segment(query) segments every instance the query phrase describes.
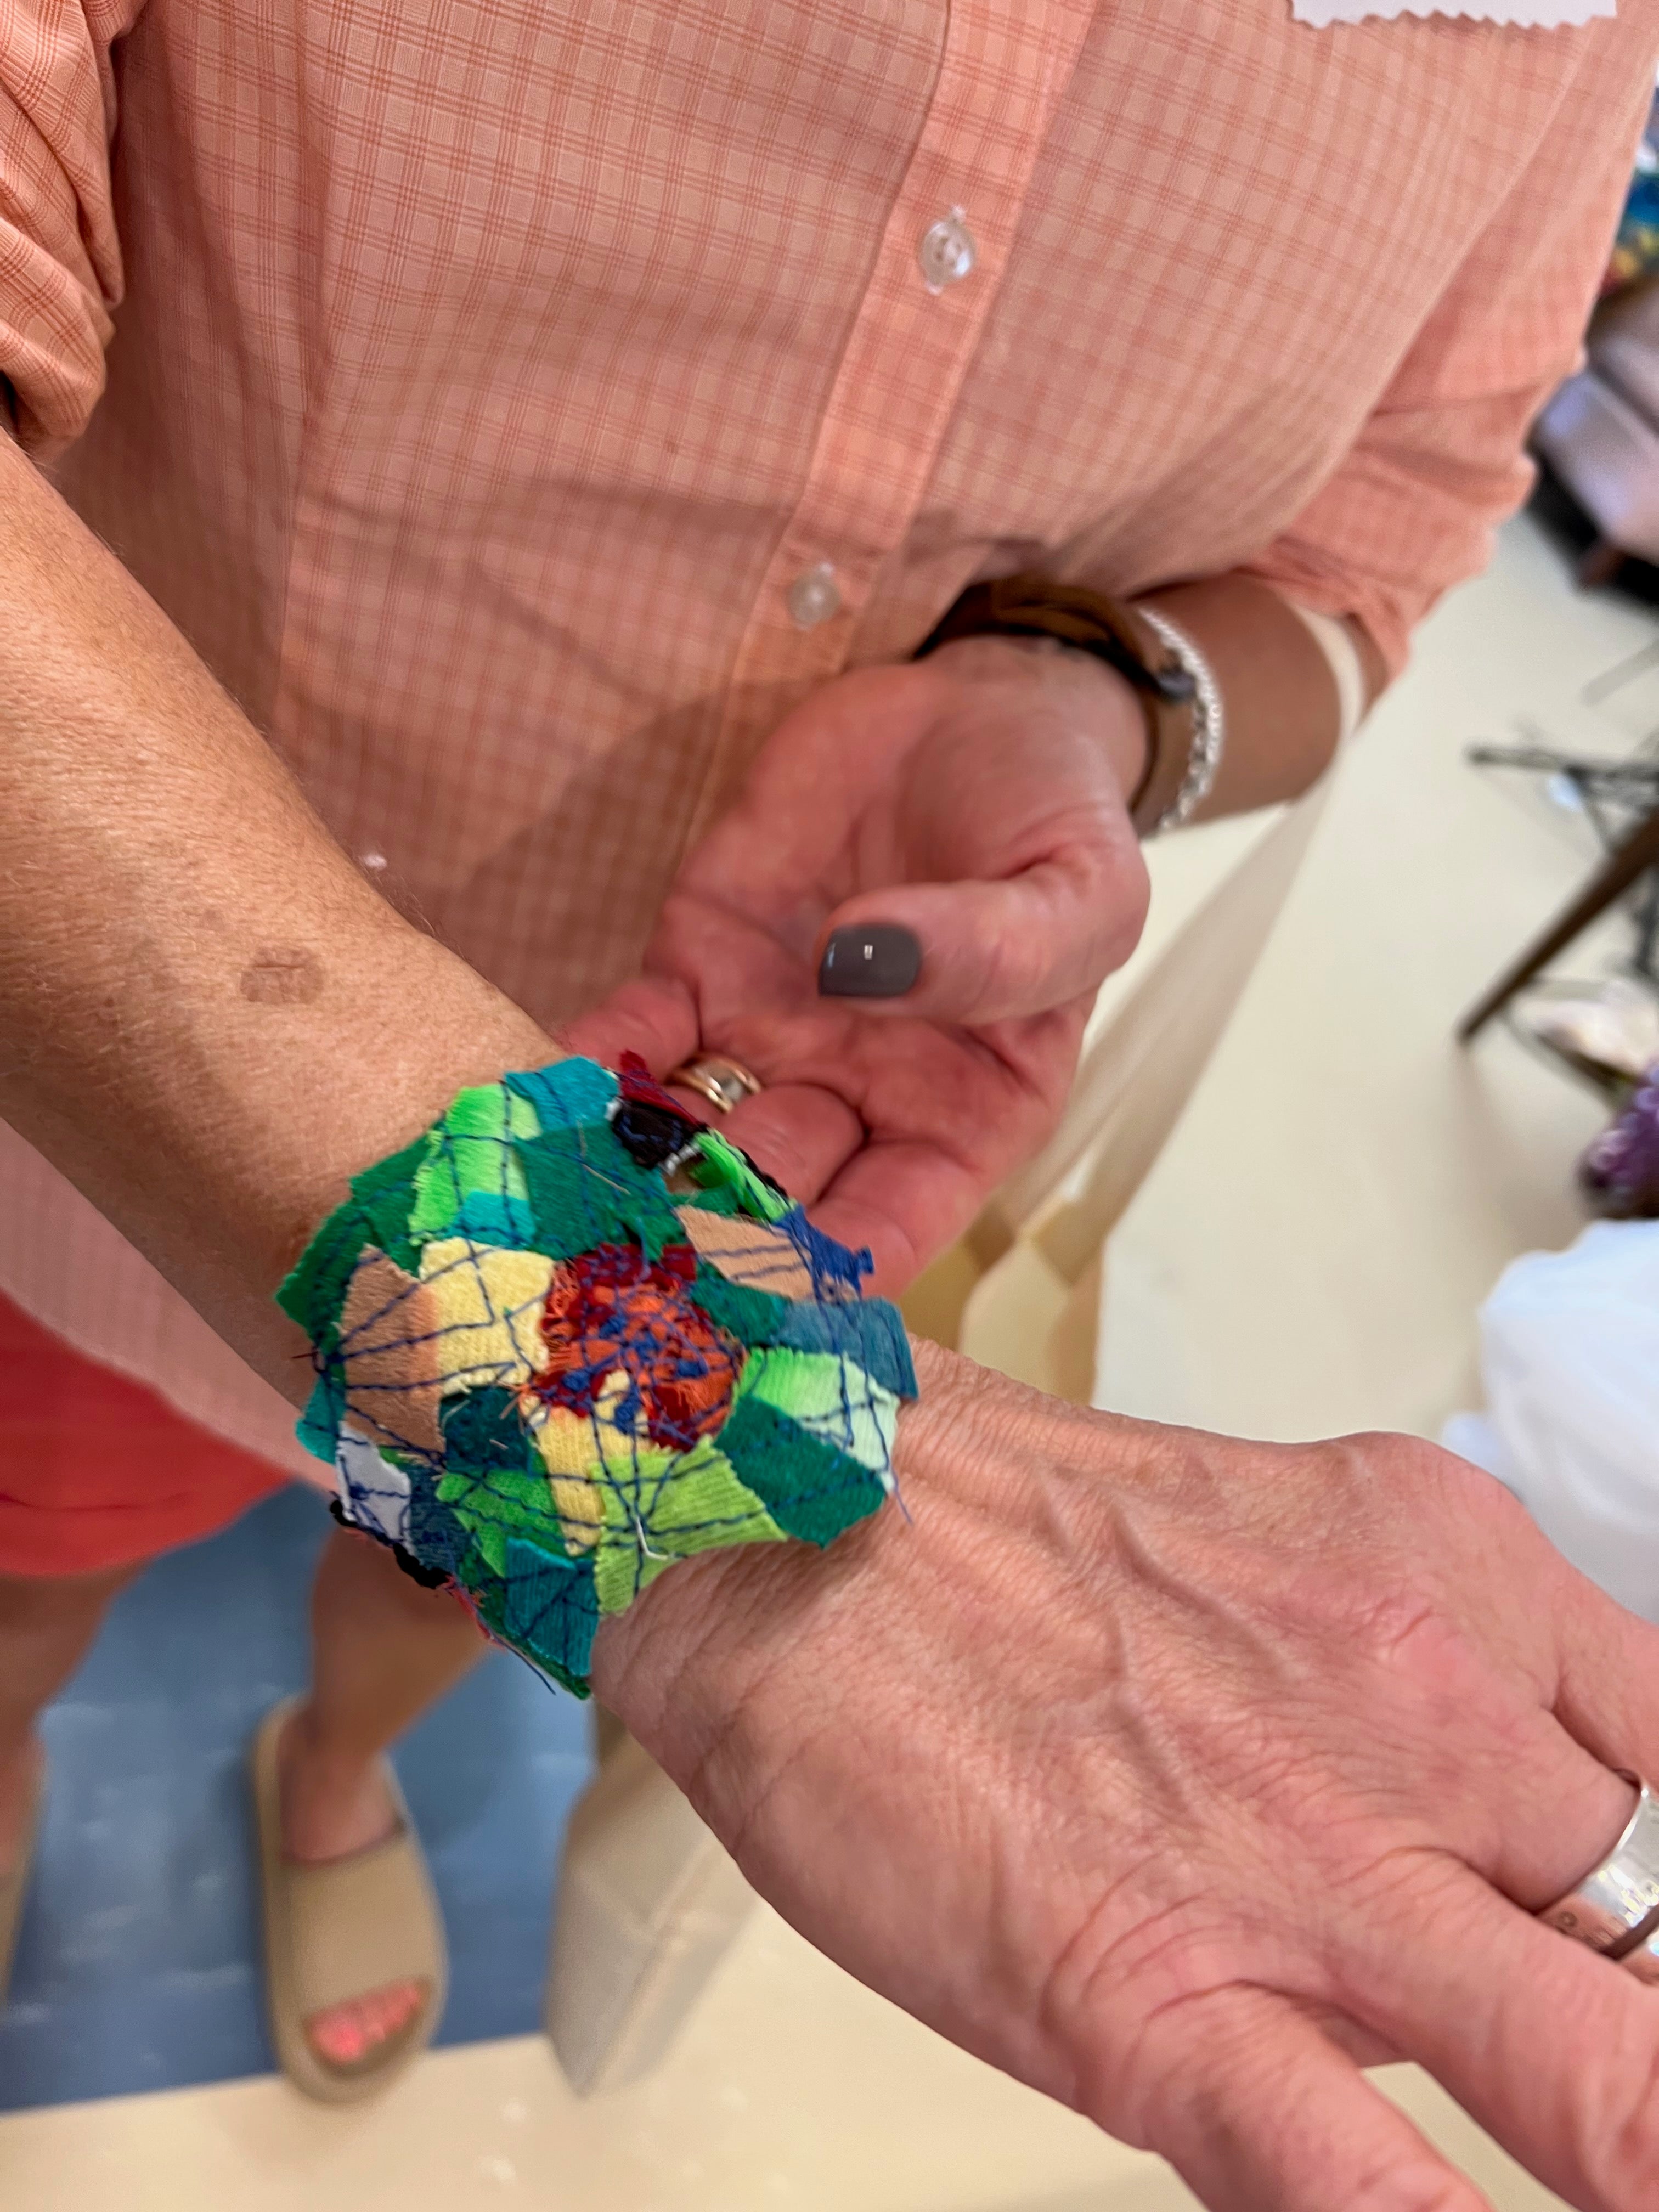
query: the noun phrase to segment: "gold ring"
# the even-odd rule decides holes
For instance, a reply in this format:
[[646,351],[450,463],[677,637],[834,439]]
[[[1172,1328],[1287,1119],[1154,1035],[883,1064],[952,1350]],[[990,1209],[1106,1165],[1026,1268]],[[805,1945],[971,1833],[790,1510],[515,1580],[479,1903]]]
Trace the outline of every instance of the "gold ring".
[[742,1064],[725,1056],[701,1056],[674,1069],[665,1079],[670,1085],[678,1085],[699,1093],[722,1115],[727,1115],[747,1097],[759,1096],[764,1085]]

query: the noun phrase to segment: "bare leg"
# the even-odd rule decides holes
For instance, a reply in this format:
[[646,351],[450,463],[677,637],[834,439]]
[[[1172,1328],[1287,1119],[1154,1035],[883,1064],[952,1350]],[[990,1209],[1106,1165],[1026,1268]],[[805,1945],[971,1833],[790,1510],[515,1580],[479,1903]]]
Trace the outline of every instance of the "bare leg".
[[35,1727],[40,1711],[72,1674],[91,1644],[112,1597],[140,1570],[125,1566],[90,1574],[58,1578],[0,1575],[0,1874],[12,1871],[22,1850],[24,1826],[42,1753]]
[[[313,1680],[310,1696],[290,1721],[279,1749],[284,1849],[294,1860],[317,1864],[362,1850],[392,1833],[397,1816],[379,1764],[385,1750],[426,1708],[461,1679],[483,1654],[486,1642],[465,1608],[447,1592],[426,1590],[401,1571],[388,1552],[369,1540],[336,1529],[322,1555],[313,1592]],[[403,2026],[425,1999],[422,1984],[406,1981],[313,2016],[307,2029],[319,2056],[337,2064],[358,2059]]]

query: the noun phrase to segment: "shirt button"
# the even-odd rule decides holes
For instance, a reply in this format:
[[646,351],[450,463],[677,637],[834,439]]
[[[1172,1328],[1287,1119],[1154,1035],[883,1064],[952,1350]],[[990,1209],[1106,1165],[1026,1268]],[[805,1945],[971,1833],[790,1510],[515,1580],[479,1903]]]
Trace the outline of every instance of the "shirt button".
[[970,275],[976,264],[976,247],[960,208],[955,208],[945,217],[931,225],[922,234],[918,245],[918,261],[929,292],[936,294]]
[[808,629],[834,617],[841,611],[842,601],[832,564],[824,560],[807,568],[794,579],[787,592],[787,607],[793,620],[799,629]]

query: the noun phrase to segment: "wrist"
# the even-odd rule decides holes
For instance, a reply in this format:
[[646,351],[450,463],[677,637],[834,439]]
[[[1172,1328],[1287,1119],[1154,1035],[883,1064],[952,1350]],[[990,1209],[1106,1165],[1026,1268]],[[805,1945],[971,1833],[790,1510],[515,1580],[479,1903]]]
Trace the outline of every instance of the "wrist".
[[[950,1583],[964,1620],[981,1599],[988,1613],[1005,1612],[1024,1554],[1064,1507],[1046,1493],[1053,1462],[1051,1419],[1069,1427],[1074,1414],[928,1341],[910,1339],[921,1395],[899,1411],[893,1454],[897,1497],[818,1553],[799,1544],[713,1553],[659,1579],[629,1610],[602,1624],[593,1650],[593,1692],[666,1768],[714,1814],[721,1833],[729,1834],[795,1738],[811,1724],[827,1680],[860,1673],[864,1656],[879,1652],[927,1603],[921,1588]],[[902,1686],[908,1662],[875,1663],[866,1679]]]
[[455,1587],[488,1631],[566,1686],[584,1694],[600,1620],[626,1612],[661,1574],[711,1550],[799,1539],[819,1549],[882,1506],[893,1486],[890,1447],[900,1403],[915,1394],[909,1352],[895,1310],[860,1293],[869,1260],[836,1245],[719,1132],[690,1117],[635,1053],[622,1051],[616,1070],[582,1054],[463,1089],[414,1140],[361,1170],[281,1286],[277,1301],[308,1338],[316,1381],[299,1430],[305,1445],[337,1471],[338,1517],[387,1546],[418,1579]]
[[996,684],[1035,687],[1048,703],[1071,716],[1089,731],[1110,768],[1127,808],[1144,782],[1151,763],[1150,736],[1145,714],[1133,688],[1107,663],[1056,638],[987,635],[967,636],[937,647],[926,663],[977,688]]

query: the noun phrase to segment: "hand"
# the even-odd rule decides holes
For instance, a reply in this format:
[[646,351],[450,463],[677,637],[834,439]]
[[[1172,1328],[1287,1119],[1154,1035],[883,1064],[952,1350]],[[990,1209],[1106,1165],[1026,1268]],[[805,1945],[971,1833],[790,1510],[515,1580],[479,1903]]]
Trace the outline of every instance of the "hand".
[[797,1546],[715,1555],[666,1576],[599,1637],[594,1686],[683,1787],[762,1893],[828,1955],[950,2039],[1170,2160],[1214,2212],[1474,2212],[1483,2201],[1360,2075],[1355,2062],[1414,2057],[1544,2181],[1587,2212],[1638,2212],[1659,2197],[1659,1991],[1528,1916],[1568,1889],[1612,1847],[1633,1801],[1613,1766],[1659,1773],[1659,1636],[1579,1578],[1491,1479],[1425,1443],[1381,1436],[1290,1448],[1244,1443],[1066,1408],[950,1355],[918,1346],[925,1399],[900,1421],[900,1475],[915,1525],[889,1510],[819,1555]]
[[[1146,737],[1139,704],[1124,680],[1086,657],[970,639],[915,665],[857,672],[832,682],[788,717],[764,747],[736,805],[688,860],[669,898],[646,962],[648,974],[691,991],[706,1049],[730,1051],[768,1085],[724,1126],[836,1237],[875,1252],[879,1288],[896,1288],[968,1224],[992,1188],[1045,1141],[1063,1107],[1093,993],[1134,946],[1146,914],[1147,879],[1123,796],[1139,777]],[[873,923],[910,930],[921,946],[920,980],[898,1000],[821,995],[818,969],[831,932]]]

